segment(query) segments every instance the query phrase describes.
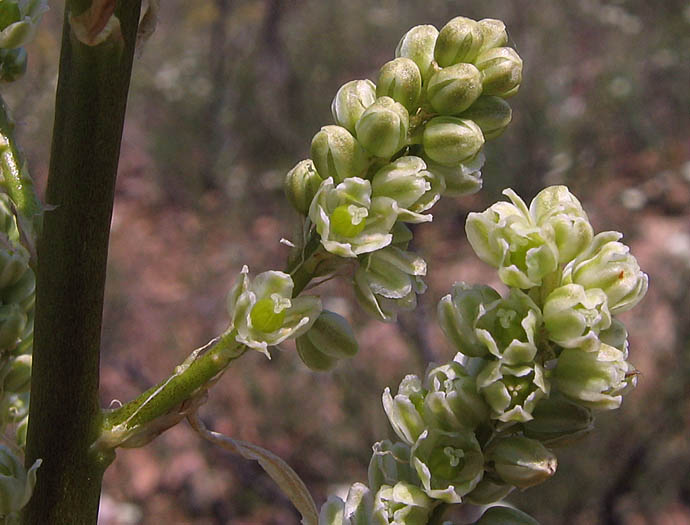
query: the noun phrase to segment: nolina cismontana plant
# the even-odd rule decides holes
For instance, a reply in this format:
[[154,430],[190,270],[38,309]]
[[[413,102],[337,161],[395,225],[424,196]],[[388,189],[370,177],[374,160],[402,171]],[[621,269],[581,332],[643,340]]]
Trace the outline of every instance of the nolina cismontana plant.
[[[375,84],[369,79],[348,81],[337,92],[331,105],[334,123],[323,127],[311,140],[311,158],[299,162],[285,177],[286,195],[303,220],[284,271],[272,270],[252,276],[245,265],[228,295],[228,330],[194,352],[165,380],[119,408],[100,411],[87,454],[106,468],[116,448],[141,447],[185,418],[206,439],[259,462],[289,496],[308,525],[418,525],[443,523],[446,510],[458,505],[479,509],[477,524],[534,524],[534,518],[499,502],[515,488],[526,489],[547,480],[556,470],[555,448],[567,445],[593,429],[593,412],[619,408],[623,395],[635,386],[637,371],[628,361],[627,332],[615,315],[636,306],[647,290],[647,278],[616,231],[595,234],[579,201],[563,185],[543,189],[528,206],[512,189],[504,192],[509,200],[468,216],[466,234],[479,259],[494,267],[508,291],[504,296],[489,286],[458,282],[437,306],[440,326],[458,354],[448,364],[431,364],[423,377],[406,375],[394,395],[386,388],[382,404],[399,441],[382,440],[374,445],[366,483],[353,483],[344,500],[334,495],[318,510],[306,487],[292,469],[268,450],[207,430],[196,414],[208,391],[233,361],[251,349],[270,357],[270,348],[294,338],[299,357],[311,370],[326,371],[359,351],[355,336],[346,319],[323,308],[319,295],[302,293],[333,276],[349,278],[361,308],[383,322],[395,321],[398,311],[415,309],[417,295],[425,291],[426,262],[409,248],[412,224],[432,221],[430,210],[442,196],[461,196],[480,191],[484,141],[498,137],[511,122],[511,109],[506,99],[519,91],[523,62],[509,43],[503,22],[456,17],[439,30],[427,24],[410,29],[398,43],[394,59],[382,66]],[[0,514],[8,524],[17,521],[23,507],[34,513],[31,495],[42,474],[40,457],[25,468],[21,459],[26,440],[33,336],[35,270],[43,261],[34,248],[51,208],[40,204],[13,136],[13,123],[4,104],[0,108],[0,338],[1,420],[4,442],[0,447]],[[44,0],[7,0],[0,4],[0,73],[6,82],[17,79],[26,67],[25,45],[45,9]],[[96,48],[119,42],[121,12],[98,11],[105,3],[95,2],[85,11],[68,11],[67,23],[77,44]],[[141,34],[148,32],[157,7],[152,1],[142,20]]]

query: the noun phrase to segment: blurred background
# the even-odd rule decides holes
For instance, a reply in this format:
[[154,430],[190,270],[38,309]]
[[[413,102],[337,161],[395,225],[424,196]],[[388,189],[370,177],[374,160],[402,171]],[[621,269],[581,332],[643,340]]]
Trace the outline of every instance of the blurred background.
[[[365,1],[295,0],[164,0],[158,29],[135,62],[113,222],[103,339],[102,402],[125,401],[168,375],[187,354],[226,328],[225,294],[244,263],[254,272],[282,268],[288,252],[278,239],[292,237],[297,218],[282,195],[283,175],[308,154],[311,137],[330,118],[330,100],[342,83],[357,78],[375,78],[379,67],[391,58],[399,37],[413,25],[430,23],[440,27],[453,16],[502,18],[525,65],[523,85],[511,102],[514,118],[506,133],[486,146],[485,189],[475,196],[442,200],[434,210],[434,223],[416,227],[414,247],[429,263],[428,289],[417,310],[389,326],[369,320],[356,306],[348,282],[334,282],[323,288],[327,307],[345,314],[358,330],[361,352],[328,375],[308,371],[288,345],[271,360],[252,352],[230,369],[213,391],[201,414],[210,428],[261,445],[282,456],[305,480],[319,505],[337,487],[364,479],[373,441],[393,436],[380,404],[381,391],[409,373],[422,374],[429,361],[446,362],[454,355],[435,324],[435,305],[455,281],[498,283],[493,271],[475,258],[463,237],[466,213],[487,208],[509,185],[527,200],[545,185],[566,183],[583,202],[597,231],[619,229],[651,280],[646,301],[624,318],[631,334],[631,360],[641,371],[639,385],[619,411],[599,415],[595,431],[582,442],[559,452],[560,469],[553,479],[536,489],[511,495],[509,500],[545,524],[690,524],[690,4],[685,0],[569,0]],[[288,501],[256,464],[209,446],[182,423],[143,449],[120,451],[105,480],[100,524],[296,524],[300,520]],[[27,79],[3,90],[19,123],[20,136],[34,176],[43,187],[47,171],[63,3],[55,1],[30,52]]]

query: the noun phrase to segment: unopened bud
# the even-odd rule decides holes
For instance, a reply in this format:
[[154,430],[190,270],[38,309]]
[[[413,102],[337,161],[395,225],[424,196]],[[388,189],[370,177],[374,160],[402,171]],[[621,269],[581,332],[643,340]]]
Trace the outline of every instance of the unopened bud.
[[485,51],[493,48],[505,46],[508,41],[508,37],[504,23],[500,20],[487,18],[477,21],[483,36],[483,42],[480,50],[480,54]]
[[29,269],[28,264],[29,257],[27,252],[21,246],[13,246],[9,250],[7,247],[0,245],[0,290],[13,285],[18,282]]
[[307,159],[300,162],[286,174],[284,185],[284,190],[289,201],[297,211],[303,215],[307,216],[312,201],[317,192],[322,180],[317,171],[312,160]]
[[0,350],[12,350],[17,344],[24,331],[27,321],[27,316],[21,307],[18,304],[0,305]]
[[417,108],[421,92],[422,84],[422,77],[418,66],[411,58],[400,57],[386,63],[380,70],[376,88],[376,96],[379,97],[387,96],[401,104],[411,113]]
[[10,392],[21,393],[27,391],[30,386],[31,376],[32,356],[25,354],[12,358],[9,364],[9,370],[3,381],[3,391]]
[[482,96],[473,103],[471,107],[462,113],[461,118],[473,120],[481,129],[484,135],[485,140],[496,138],[503,133],[511,121],[512,117],[512,111],[510,106],[506,101],[499,97],[493,96]]
[[332,311],[324,310],[306,333],[296,339],[296,344],[298,353],[303,362],[311,369],[319,371],[329,370],[341,359],[353,357],[358,351],[358,344],[353,331],[346,319]]
[[434,502],[418,486],[401,480],[392,486],[386,485],[381,487],[376,495],[374,519],[366,523],[405,525],[427,525]]
[[366,152],[352,134],[345,127],[329,125],[322,128],[314,137],[311,144],[311,156],[318,173],[323,179],[332,178],[336,184],[348,178],[364,176],[369,164]]
[[500,47],[487,50],[477,57],[475,64],[482,73],[483,94],[505,97],[511,96],[516,93],[522,80],[522,71],[523,63],[521,58],[512,48],[504,47]]
[[358,139],[364,148],[375,157],[390,158],[405,145],[409,126],[409,114],[403,105],[389,97],[385,96],[377,99],[362,115],[356,125],[356,131]]
[[542,483],[555,474],[557,467],[557,457],[541,443],[536,440],[521,436],[512,436],[497,440],[486,454],[486,460],[493,467],[500,478],[507,483],[523,489]]
[[563,446],[572,443],[590,432],[593,428],[593,416],[589,409],[560,397],[553,396],[541,401],[532,413],[534,419],[523,424],[524,433],[526,437],[536,439],[551,447]]
[[426,391],[422,386],[421,381],[416,375],[408,375],[401,381],[397,394],[393,398],[389,388],[385,388],[382,398],[384,410],[394,431],[407,445],[413,445],[427,426],[421,414]]
[[433,75],[429,81],[427,88],[427,99],[433,108],[439,113],[447,115],[456,115],[466,110],[478,99],[482,92],[482,76],[480,72],[474,65],[467,63],[459,63],[442,69]]
[[425,83],[433,73],[434,49],[439,32],[433,25],[420,25],[412,28],[402,37],[396,49],[395,54],[396,57],[405,57],[414,61],[420,70],[422,78]]
[[484,144],[484,139],[481,129],[471,120],[447,116],[440,116],[432,119],[426,124],[423,135],[423,146],[426,154],[432,160],[446,166],[456,166],[460,163],[476,155]]
[[485,156],[481,150],[475,156],[453,166],[446,166],[438,163],[432,160],[427,157],[423,157],[427,165],[428,170],[444,179],[446,189],[442,195],[454,197],[473,194],[479,191],[483,185],[481,169],[485,161]]
[[490,507],[474,525],[539,525],[539,522],[527,514],[517,509],[505,506],[500,506],[496,506]]
[[462,62],[472,62],[477,56],[483,44],[483,34],[479,25],[476,21],[463,17],[456,17],[448,22],[440,31],[435,45],[434,56],[439,66],[445,67]]
[[28,269],[17,282],[10,286],[0,290],[0,295],[3,304],[18,304],[25,312],[31,309],[35,301],[35,277],[33,271]]
[[369,79],[364,80],[355,80],[348,82],[341,86],[333,100],[331,106],[332,115],[336,124],[345,128],[354,136],[356,123],[364,112],[376,99],[376,86]]

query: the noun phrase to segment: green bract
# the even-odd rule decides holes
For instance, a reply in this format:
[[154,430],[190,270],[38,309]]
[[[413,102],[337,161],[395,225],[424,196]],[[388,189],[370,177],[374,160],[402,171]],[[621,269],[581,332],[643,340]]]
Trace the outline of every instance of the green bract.
[[413,60],[418,67],[421,73],[423,81],[426,82],[434,71],[434,49],[439,31],[433,25],[420,25],[412,28],[402,37],[396,48],[395,57],[405,57]]
[[17,48],[25,45],[33,39],[38,25],[42,16],[48,9],[47,0],[3,0],[0,4],[0,48],[11,49]]
[[427,373],[425,386],[428,391],[424,399],[423,414],[425,421],[430,424],[447,431],[452,431],[464,429],[473,430],[481,423],[488,419],[489,408],[477,391],[476,380],[465,371],[464,367],[455,361],[431,368]]
[[612,314],[617,314],[628,310],[635,306],[645,295],[648,287],[648,276],[640,268],[636,260],[629,252],[629,247],[617,241],[623,236],[619,233],[610,231],[600,233],[595,236],[589,249],[566,266],[563,273],[563,283],[576,283],[587,289],[599,288],[605,293],[608,299],[608,308]]
[[427,166],[421,158],[413,156],[404,156],[382,167],[374,176],[372,180],[372,197],[389,197],[397,203],[399,221],[415,223],[432,221],[432,215],[422,213],[431,208],[439,199],[445,188],[445,182],[442,177],[427,170]]
[[636,384],[637,373],[632,365],[626,361],[626,353],[616,348],[602,343],[599,349],[594,352],[585,352],[579,349],[565,349],[560,355],[553,373],[553,380],[559,391],[576,402],[592,409],[609,410],[618,408],[622,401],[622,396]]
[[261,351],[270,357],[267,350],[268,346],[276,345],[288,338],[297,337],[306,332],[315,321],[321,312],[321,301],[316,297],[304,297],[292,298],[293,282],[289,275],[278,271],[268,271],[257,275],[253,282],[249,279],[247,266],[243,266],[240,276],[228,294],[228,309],[231,319],[232,327],[237,331],[236,340],[253,349]]
[[300,162],[286,174],[284,188],[287,198],[296,210],[303,215],[307,215],[312,201],[322,181],[315,168],[313,161],[307,159]]
[[466,110],[478,99],[482,92],[482,76],[480,72],[474,65],[466,63],[460,63],[442,69],[431,77],[426,88],[426,96],[433,109],[439,113],[447,115],[456,115]]
[[14,453],[11,449],[4,445],[0,445],[0,516],[6,517],[15,513],[25,506],[31,497],[36,481],[37,470],[43,462],[38,458],[28,470],[24,467],[23,463]]
[[478,521],[477,521],[472,525],[539,525],[539,523],[533,518],[527,514],[517,509],[510,507],[497,505],[489,508]]
[[484,51],[479,55],[474,63],[482,74],[482,86],[484,95],[494,95],[504,97],[512,96],[516,93],[522,80],[522,70],[523,64],[522,60],[519,56],[512,48],[504,47],[499,47]]
[[532,413],[540,400],[548,395],[550,389],[549,384],[544,375],[544,371],[541,365],[537,363],[518,365],[507,365],[498,360],[486,362],[477,376],[477,388],[491,408],[491,417],[504,423],[525,422],[533,418]]
[[387,197],[371,197],[371,182],[354,176],[335,186],[332,178],[325,180],[321,185],[311,204],[309,216],[321,238],[321,243],[327,251],[342,257],[353,257],[378,250],[390,244],[392,240],[391,230],[397,218],[396,205],[395,201]]
[[410,464],[410,446],[404,443],[399,442],[393,443],[389,440],[385,440],[380,442],[375,443],[373,447],[373,452],[368,469],[368,477],[369,487],[374,491],[378,491],[382,485],[394,485],[399,481],[404,481],[412,484],[419,485],[419,479],[415,471]]
[[512,120],[512,110],[510,106],[506,101],[499,97],[493,96],[481,96],[465,111],[459,117],[474,121],[480,128],[486,140],[495,138],[502,134]]
[[434,52],[434,56],[439,66],[445,67],[462,62],[473,62],[482,47],[483,41],[483,33],[479,25],[476,21],[463,17],[456,17],[449,21],[440,31],[437,38]]
[[504,438],[500,438],[491,444],[489,449],[486,453],[486,459],[501,479],[510,484],[523,489],[542,483],[555,474],[557,467],[557,461],[556,456],[538,441],[522,436],[512,436]]
[[485,161],[485,154],[481,151],[474,156],[452,166],[447,166],[437,163],[425,156],[423,157],[427,165],[427,169],[434,174],[444,179],[446,189],[442,195],[454,197],[468,195],[478,192],[482,187],[482,175],[480,170],[483,166]]
[[422,139],[425,154],[432,160],[445,166],[456,167],[461,163],[470,159],[479,152],[484,143],[484,138],[481,130],[478,125],[471,120],[447,116],[441,116],[432,118],[425,126]]
[[420,379],[414,375],[408,375],[401,381],[396,396],[392,398],[389,387],[385,389],[382,398],[384,409],[391,425],[398,436],[409,445],[413,445],[425,429],[426,425],[422,415],[424,398],[427,392],[422,386]]
[[312,140],[311,147],[311,155],[314,164],[320,176],[324,179],[331,178],[337,183],[351,177],[359,177],[364,175],[369,165],[368,156],[355,137],[345,127],[329,125],[322,127]]
[[497,202],[482,213],[469,213],[466,225],[466,231],[469,242],[480,259],[498,269],[499,278],[509,286],[524,289],[541,285],[543,277],[555,271],[558,264],[558,251],[555,243],[546,231],[536,224],[525,204],[511,189],[503,191],[513,203]]
[[543,309],[545,326],[551,340],[566,348],[579,348],[586,351],[596,351],[600,345],[598,334],[611,326],[611,318],[607,304],[607,296],[603,291],[597,288],[586,290],[579,284],[569,284],[557,288],[546,298]]
[[355,273],[354,283],[357,300],[367,312],[383,321],[390,322],[395,320],[399,311],[408,311],[416,308],[416,296],[427,290],[422,278],[426,273],[426,263],[421,257],[393,246],[378,250],[362,258],[359,266]]
[[346,319],[334,312],[323,310],[309,330],[303,335],[296,339],[296,345],[298,353],[303,362],[311,369],[319,371],[329,370],[335,366],[339,360],[353,357],[358,351],[358,344],[353,331]]
[[404,106],[408,112],[412,113],[417,109],[422,88],[422,77],[418,66],[412,59],[404,57],[400,57],[386,63],[380,70],[376,88],[376,97],[388,96]]
[[356,131],[357,139],[368,152],[377,157],[388,159],[401,149],[406,143],[409,124],[409,115],[404,106],[388,96],[384,96],[379,98],[365,110],[356,124]]
[[355,135],[355,126],[357,122],[366,109],[376,100],[376,86],[369,79],[364,80],[355,80],[345,83],[337,92],[331,104],[331,109],[334,120],[336,124],[345,128],[352,134]]
[[460,503],[463,496],[472,491],[480,481],[484,473],[484,458],[479,444],[473,432],[466,430],[447,432],[436,429],[428,429],[421,434],[411,450],[411,461],[421,481],[423,489],[429,497],[449,503]]

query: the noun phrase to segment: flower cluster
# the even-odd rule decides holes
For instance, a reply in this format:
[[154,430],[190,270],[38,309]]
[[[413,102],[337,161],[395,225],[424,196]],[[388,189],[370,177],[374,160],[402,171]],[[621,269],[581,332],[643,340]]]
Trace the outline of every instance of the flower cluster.
[[[636,384],[636,371],[628,361],[627,330],[613,315],[630,309],[641,300],[647,290],[647,278],[616,232],[594,233],[580,202],[563,186],[553,186],[541,191],[528,207],[512,190],[505,191],[512,203],[499,202],[484,212],[468,215],[467,234],[478,256],[498,269],[500,278],[511,288],[505,298],[489,286],[459,283],[439,302],[438,313],[442,330],[458,352],[454,360],[444,365],[431,365],[423,379],[411,374],[402,380],[395,396],[386,388],[382,404],[399,441],[377,443],[370,463],[368,485],[353,484],[345,501],[333,497],[322,506],[320,525],[343,525],[355,523],[397,523],[425,525],[439,503],[493,505],[515,488],[523,489],[542,483],[555,473],[558,460],[551,449],[569,443],[593,429],[593,411],[619,408],[623,395]],[[537,523],[517,510],[497,506],[483,515],[477,523]]]
[[298,212],[307,217],[307,225],[319,238],[325,253],[356,262],[354,284],[356,295],[364,309],[382,321],[394,321],[399,310],[410,310],[416,306],[416,295],[423,292],[426,265],[420,257],[406,250],[412,234],[406,225],[431,221],[429,211],[442,195],[465,195],[481,189],[482,148],[485,141],[499,135],[511,121],[511,108],[504,99],[516,93],[521,82],[522,61],[513,49],[506,47],[507,36],[503,22],[487,19],[479,22],[458,16],[440,30],[430,25],[415,26],[400,39],[393,59],[380,69],[376,84],[369,80],[354,80],[346,83],[337,92],[331,106],[334,124],[325,126],[312,138],[311,158],[299,162],[286,176],[285,187],[288,198]]

